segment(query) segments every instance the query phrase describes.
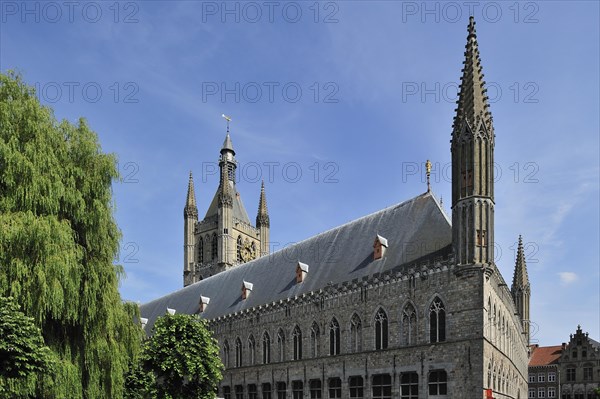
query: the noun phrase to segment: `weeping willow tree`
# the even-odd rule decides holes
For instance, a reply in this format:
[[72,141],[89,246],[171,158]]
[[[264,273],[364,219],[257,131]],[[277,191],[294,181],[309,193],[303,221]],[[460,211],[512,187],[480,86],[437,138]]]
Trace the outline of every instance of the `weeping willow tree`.
[[75,124],[56,120],[51,109],[40,104],[32,88],[26,85],[18,74],[10,72],[0,75],[0,296],[11,296],[42,331],[45,344],[51,349],[52,371],[38,375],[28,388],[36,398],[119,398],[123,396],[124,375],[129,364],[139,351],[141,330],[133,321],[138,317],[137,306],[123,303],[118,292],[118,281],[123,269],[113,264],[119,249],[120,232],[114,220],[110,186],[118,176],[115,157],[102,152],[96,135],[82,118]]

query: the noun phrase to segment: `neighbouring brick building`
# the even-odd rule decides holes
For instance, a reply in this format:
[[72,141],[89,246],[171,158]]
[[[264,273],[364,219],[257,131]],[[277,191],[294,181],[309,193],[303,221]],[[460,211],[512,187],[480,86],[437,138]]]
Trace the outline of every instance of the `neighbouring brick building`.
[[229,134],[224,142],[220,160],[220,185],[204,219],[199,221],[191,175],[184,213],[184,288],[143,305],[140,310],[149,334],[156,319],[168,311],[199,315],[207,320],[218,341],[225,370],[218,394],[226,399],[415,398],[460,399],[484,398],[489,389],[497,399],[525,399],[527,392],[530,287],[521,239],[510,290],[494,261],[494,154],[495,136],[485,88],[474,22],[470,17],[458,104],[451,134],[452,174],[452,215],[448,216],[430,190],[413,198],[299,242],[283,250],[268,254],[269,222],[264,189],[261,194],[255,226],[251,225],[235,186],[236,160]]
[[540,347],[537,345],[531,345],[531,354],[529,362],[529,379],[528,398],[558,398],[560,390],[560,377],[558,361],[562,352],[562,345],[554,346]]
[[528,398],[592,399],[600,398],[594,391],[600,387],[600,343],[592,339],[578,326],[575,334],[571,334],[569,343],[556,346],[539,347],[537,344],[530,347],[531,353],[529,364],[529,373]]

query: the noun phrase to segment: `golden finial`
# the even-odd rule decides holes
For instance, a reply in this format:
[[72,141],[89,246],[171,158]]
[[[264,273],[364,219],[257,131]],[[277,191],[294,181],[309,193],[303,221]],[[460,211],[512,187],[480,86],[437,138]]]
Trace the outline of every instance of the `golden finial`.
[[429,192],[431,191],[430,186],[430,178],[432,165],[430,161],[431,160],[427,160],[425,164],[426,169],[427,183],[427,192]]

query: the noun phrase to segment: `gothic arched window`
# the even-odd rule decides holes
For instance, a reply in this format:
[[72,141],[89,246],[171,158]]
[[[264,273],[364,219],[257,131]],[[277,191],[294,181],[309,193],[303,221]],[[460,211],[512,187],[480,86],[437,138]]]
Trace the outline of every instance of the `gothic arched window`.
[[271,341],[268,332],[265,332],[263,336],[262,343],[262,350],[263,364],[269,364],[271,361]]
[[319,328],[316,322],[314,322],[311,327],[310,337],[311,339],[311,345],[312,357],[318,357],[319,355],[319,335],[320,333]]
[[296,326],[293,331],[293,360],[301,360],[302,358],[302,333],[299,327],[297,326]]
[[230,367],[229,366],[230,348],[227,340],[225,340],[223,346],[223,363],[225,367],[226,368]]
[[242,238],[240,234],[237,239],[237,248],[236,252],[237,256],[237,262],[240,263],[242,262],[242,248],[243,244],[242,243]]
[[429,312],[430,316],[430,342],[432,343],[445,341],[445,331],[446,327],[445,312],[445,308],[443,303],[440,298],[436,297],[432,302],[430,306]]
[[255,365],[256,360],[255,359],[255,352],[256,344],[253,335],[249,335],[251,336],[248,339],[248,349],[249,361],[249,365]]
[[417,320],[416,311],[413,305],[409,303],[405,307],[402,313],[402,341],[403,345],[412,345],[416,343],[417,333]]
[[329,355],[336,355],[340,354],[340,327],[338,322],[334,317],[329,324],[329,340],[330,348]]
[[277,341],[279,356],[279,361],[281,362],[285,361],[285,336],[284,331],[280,329],[278,332],[277,337]]
[[202,238],[200,237],[199,241],[198,242],[198,263],[203,263],[204,261],[204,247]]
[[211,252],[211,256],[212,260],[216,260],[218,256],[218,242],[216,233],[213,233],[212,238]]
[[375,316],[375,349],[377,350],[386,349],[388,346],[388,321],[387,316],[384,310],[381,307],[377,312]]
[[240,339],[239,337],[236,339],[235,350],[236,367],[242,367],[243,359],[243,347]]
[[362,326],[360,317],[356,313],[352,316],[350,325],[351,335],[351,351],[355,352],[360,352],[362,349]]

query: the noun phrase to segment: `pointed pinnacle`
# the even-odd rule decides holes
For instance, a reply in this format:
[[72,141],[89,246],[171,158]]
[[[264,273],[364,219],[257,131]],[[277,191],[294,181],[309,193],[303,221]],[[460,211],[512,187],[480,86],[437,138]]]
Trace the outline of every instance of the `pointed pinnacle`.
[[262,181],[261,188],[261,192],[260,196],[257,216],[256,221],[256,226],[258,227],[262,225],[268,227],[270,223],[268,213],[266,198],[265,190],[264,181]]
[[227,133],[222,147],[221,152],[226,151],[231,151],[235,156],[235,151],[234,151],[231,139],[229,133]]
[[467,41],[463,65],[461,81],[457,104],[456,115],[454,119],[453,130],[453,135],[460,134],[464,123],[467,123],[473,129],[477,128],[481,119],[493,138],[492,127],[492,117],[489,108],[487,92],[484,81],[476,34],[474,17],[470,16],[469,20]]
[[184,214],[187,216],[196,216],[197,218],[198,212],[196,202],[194,185],[193,178],[191,170],[189,176],[187,195],[186,198],[186,204],[184,210]]
[[521,287],[522,288],[529,286],[528,276],[524,251],[523,243],[521,234],[519,236],[516,260],[514,273],[513,280],[513,288]]

